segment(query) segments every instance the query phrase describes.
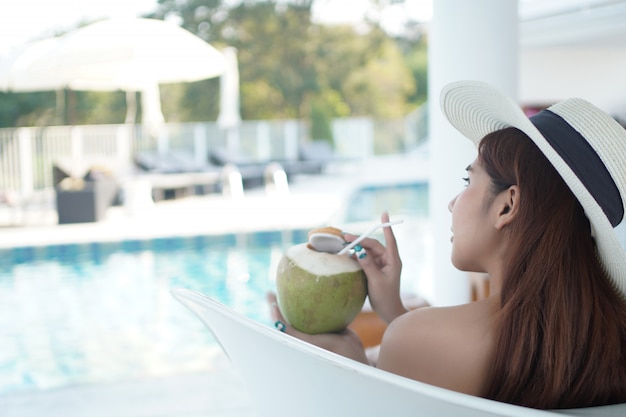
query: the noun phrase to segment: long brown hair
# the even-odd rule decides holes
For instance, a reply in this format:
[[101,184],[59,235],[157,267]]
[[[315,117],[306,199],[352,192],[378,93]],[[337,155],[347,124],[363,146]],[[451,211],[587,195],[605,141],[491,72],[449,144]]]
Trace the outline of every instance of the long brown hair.
[[598,261],[589,223],[581,206],[560,176],[532,141],[522,132],[512,127],[487,135],[479,145],[479,158],[491,179],[492,196],[515,184],[519,187],[520,205],[516,218],[507,228],[510,244],[500,296],[501,304],[500,329],[492,365],[492,382],[485,397],[497,400],[537,408],[569,408],[626,402],[626,304],[612,284]]

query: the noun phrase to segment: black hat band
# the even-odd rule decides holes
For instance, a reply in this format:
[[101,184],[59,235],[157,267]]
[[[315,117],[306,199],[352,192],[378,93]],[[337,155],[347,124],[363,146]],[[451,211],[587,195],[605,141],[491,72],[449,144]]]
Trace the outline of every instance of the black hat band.
[[624,215],[624,209],[619,190],[602,160],[583,136],[560,116],[548,110],[544,110],[529,118],[547,141],[567,164],[593,197],[605,214],[613,227],[617,226],[621,221]]

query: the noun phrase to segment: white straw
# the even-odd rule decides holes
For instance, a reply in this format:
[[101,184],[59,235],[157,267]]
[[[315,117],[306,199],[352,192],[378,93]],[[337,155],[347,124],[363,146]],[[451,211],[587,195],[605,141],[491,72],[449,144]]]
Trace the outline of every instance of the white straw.
[[378,224],[374,226],[364,233],[362,234],[356,239],[336,254],[341,255],[346,253],[355,246],[370,235],[375,231],[380,228],[388,227],[404,222],[401,218],[400,220],[397,220],[384,223]]

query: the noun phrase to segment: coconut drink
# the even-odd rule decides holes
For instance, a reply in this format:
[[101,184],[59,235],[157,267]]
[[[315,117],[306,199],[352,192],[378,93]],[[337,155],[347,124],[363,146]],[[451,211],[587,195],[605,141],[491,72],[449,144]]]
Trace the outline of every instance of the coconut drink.
[[[344,243],[339,231],[330,231],[330,235],[334,234],[342,240],[339,244],[330,237],[317,235],[312,231],[309,236],[309,242],[291,246],[284,254],[277,268],[277,302],[281,312],[286,321],[298,330],[311,334],[337,332],[343,331],[362,309],[367,293],[367,281],[364,273],[358,262],[349,256],[336,254]],[[325,242],[315,247],[310,242],[316,243],[316,237]],[[328,228],[318,233],[328,234]],[[328,252],[320,251],[320,247]]]

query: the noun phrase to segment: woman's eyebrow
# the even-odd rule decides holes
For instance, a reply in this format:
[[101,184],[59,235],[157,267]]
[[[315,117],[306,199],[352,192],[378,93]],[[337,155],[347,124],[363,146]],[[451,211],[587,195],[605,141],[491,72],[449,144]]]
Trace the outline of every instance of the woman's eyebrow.
[[470,164],[464,169],[467,171],[472,171],[472,165]]

